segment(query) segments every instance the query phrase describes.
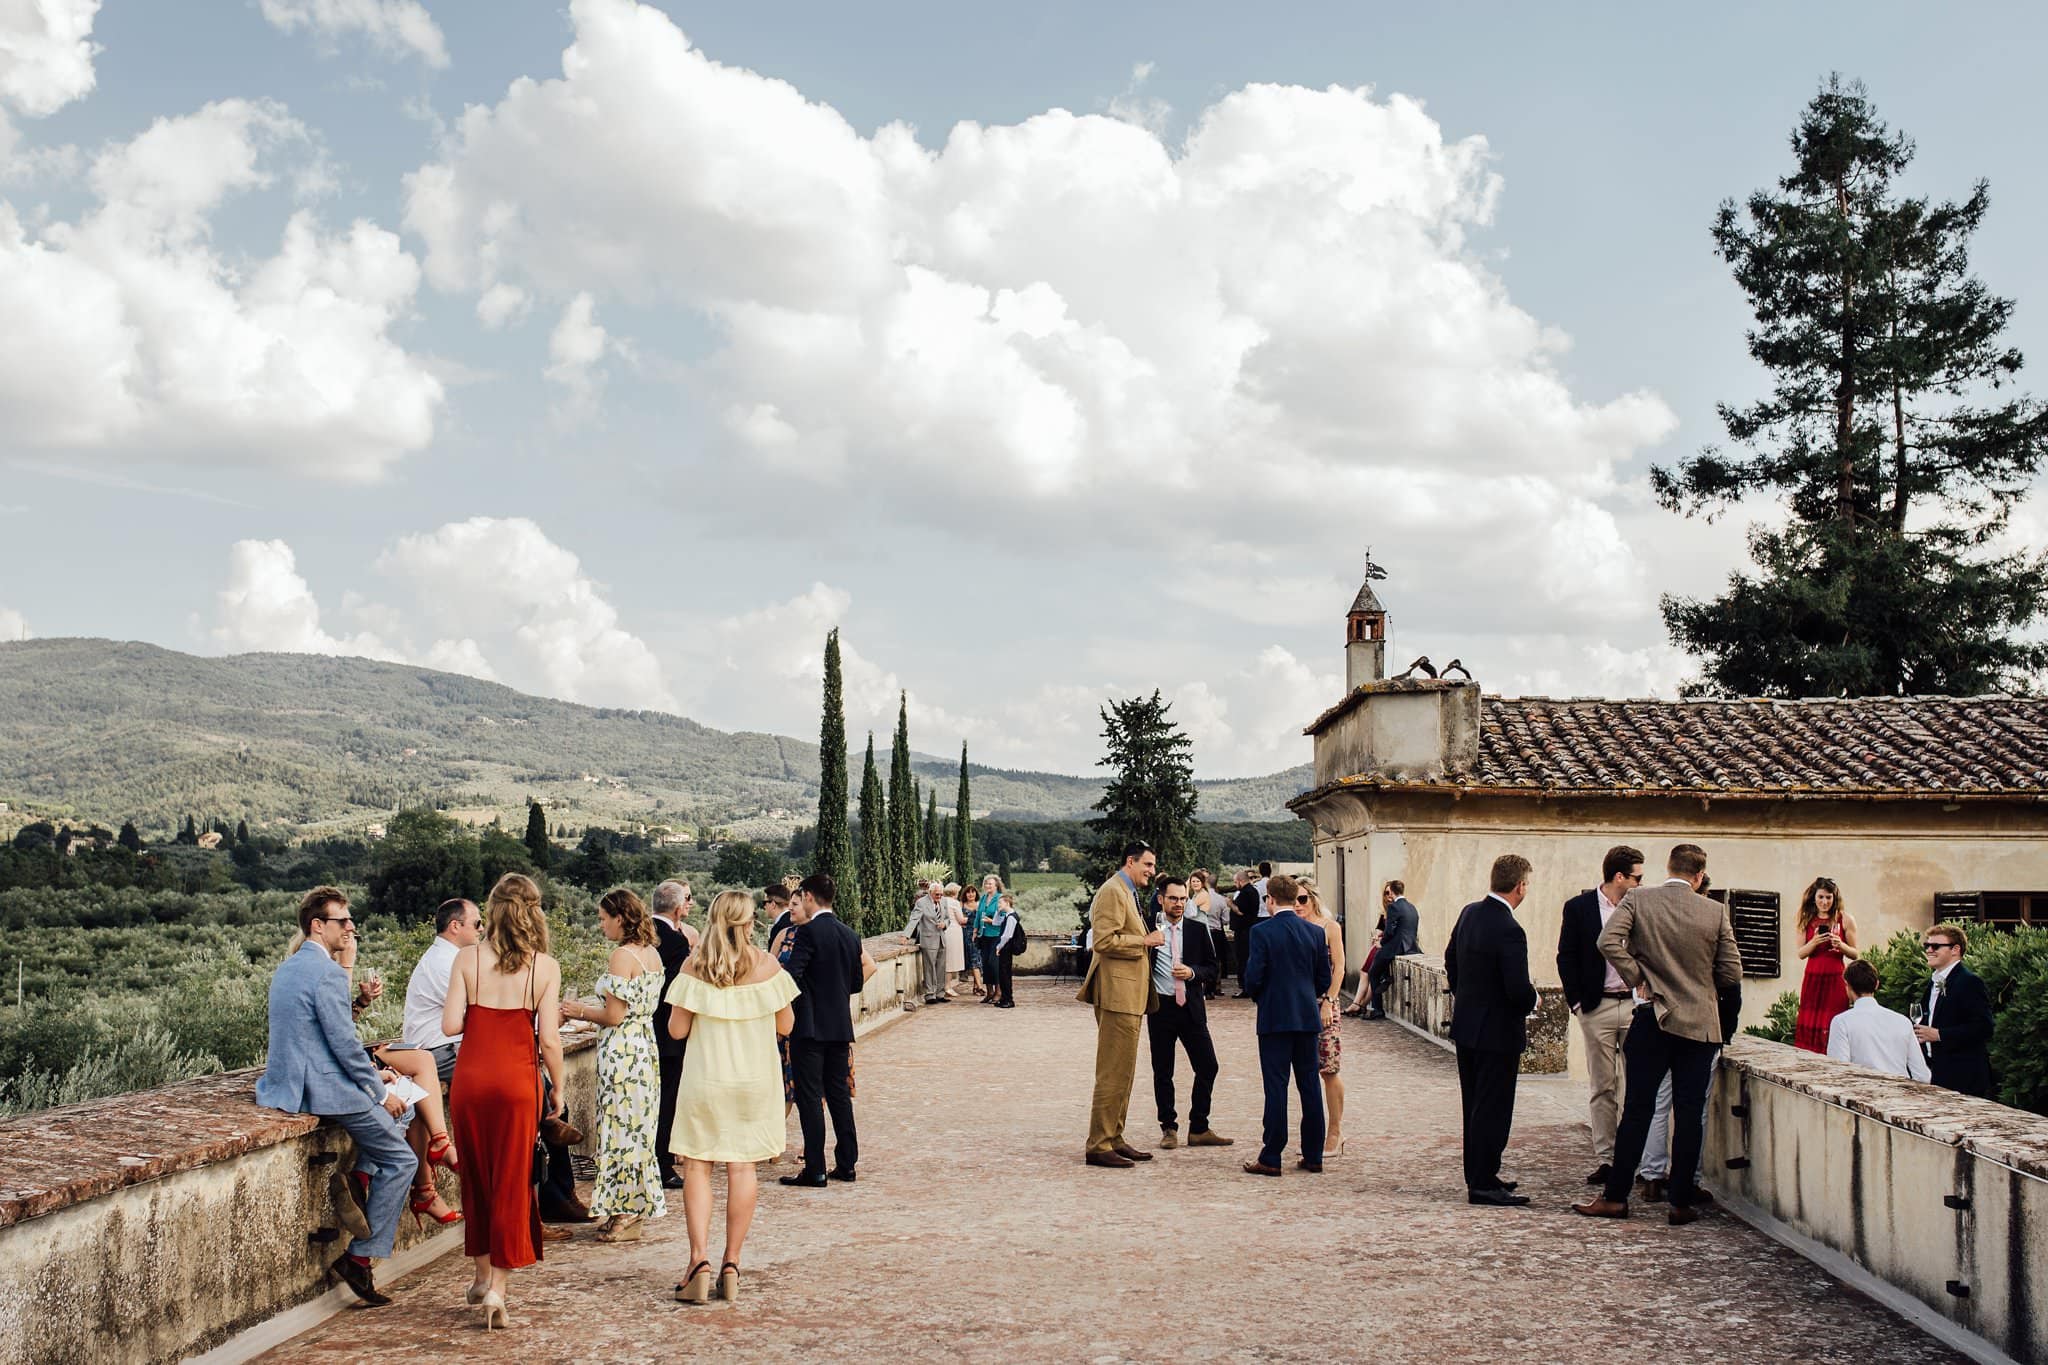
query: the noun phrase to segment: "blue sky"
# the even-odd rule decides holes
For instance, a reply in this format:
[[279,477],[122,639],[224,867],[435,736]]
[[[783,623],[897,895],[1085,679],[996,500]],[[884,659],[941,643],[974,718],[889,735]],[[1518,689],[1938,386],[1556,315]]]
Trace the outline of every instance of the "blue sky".
[[[1981,277],[2021,303],[2013,340],[2038,360],[2048,339],[2038,252],[2041,10],[1979,6],[1961,23],[1902,5],[1731,6],[1678,16],[1627,6],[879,6],[489,5],[438,0],[258,0],[202,6],[37,0],[0,45],[0,351],[0,625],[39,635],[105,635],[206,652],[266,647],[368,653],[458,668],[578,701],[675,708],[717,727],[810,732],[822,632],[844,629],[855,735],[910,689],[918,747],[1016,767],[1087,768],[1102,698],[1161,687],[1191,731],[1204,776],[1266,771],[1307,758],[1298,730],[1338,689],[1340,624],[1367,543],[1386,566],[1397,653],[1460,656],[1497,691],[1641,695],[1686,676],[1655,616],[1658,593],[1709,591],[1740,558],[1741,520],[1684,524],[1647,502],[1646,469],[1716,438],[1713,404],[1753,392],[1741,301],[1706,238],[1715,205],[1780,175],[1793,117],[1830,69],[1865,79],[1882,113],[1918,141],[1917,188],[1952,196],[1989,177],[1995,205],[1975,251]],[[2032,544],[2048,523],[2035,501],[2017,523]]]

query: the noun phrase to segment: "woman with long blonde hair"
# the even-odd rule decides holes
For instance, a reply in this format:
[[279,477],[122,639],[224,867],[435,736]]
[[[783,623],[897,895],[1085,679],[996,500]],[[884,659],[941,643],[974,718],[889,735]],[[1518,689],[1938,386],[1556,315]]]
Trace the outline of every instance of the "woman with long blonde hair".
[[460,1172],[465,1215],[465,1248],[476,1270],[467,1301],[481,1307],[485,1329],[511,1325],[506,1300],[511,1271],[541,1260],[540,1218],[531,1172],[542,1104],[540,1070],[543,1065],[552,1084],[551,1112],[560,1113],[565,1077],[560,1033],[560,966],[549,953],[549,931],[538,886],[529,877],[509,872],[493,887],[484,909],[486,925],[482,941],[460,950],[452,967],[442,1033],[463,1039],[450,1092],[451,1117],[463,1155]]
[[1297,911],[1301,917],[1323,929],[1332,965],[1331,984],[1321,1003],[1322,1026],[1318,1041],[1318,1061],[1324,1093],[1327,1124],[1325,1157],[1343,1155],[1342,1121],[1345,1091],[1340,1072],[1341,1044],[1338,1027],[1344,966],[1344,950],[1341,926],[1324,910],[1314,883],[1298,878]]
[[[684,1203],[690,1266],[673,1294],[681,1302],[706,1303],[715,1277],[720,1297],[731,1302],[739,1297],[739,1261],[758,1198],[754,1163],[779,1157],[786,1143],[785,1111],[775,1038],[791,1032],[798,987],[773,956],[754,946],[755,902],[750,892],[724,891],[713,900],[697,950],[688,958],[667,992],[670,1036],[689,1039],[673,1127],[665,1139],[684,1164]],[[725,1162],[728,1188],[724,1248],[716,1277],[707,1254],[712,1206],[712,1164]]]

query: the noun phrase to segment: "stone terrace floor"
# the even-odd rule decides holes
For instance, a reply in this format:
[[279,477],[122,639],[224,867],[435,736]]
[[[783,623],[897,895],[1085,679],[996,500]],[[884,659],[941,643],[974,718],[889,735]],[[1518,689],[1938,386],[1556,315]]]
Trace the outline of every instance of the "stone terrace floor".
[[[960,1003],[924,1010],[857,1045],[860,1183],[821,1191],[782,1189],[768,1164],[738,1305],[681,1306],[668,1297],[687,1257],[679,1193],[639,1245],[558,1244],[513,1282],[514,1330],[486,1337],[462,1302],[469,1263],[456,1253],[395,1284],[390,1308],[344,1311],[265,1359],[320,1362],[470,1359],[526,1361],[936,1359],[1007,1361],[1579,1360],[1936,1362],[1960,1359],[1901,1319],[1725,1214],[1674,1230],[1655,1209],[1625,1223],[1589,1222],[1568,1212],[1591,1165],[1579,1083],[1524,1078],[1507,1166],[1535,1203],[1517,1211],[1467,1206],[1459,1174],[1457,1079],[1450,1055],[1391,1023],[1344,1022],[1347,1152],[1318,1177],[1292,1170],[1280,1181],[1246,1176],[1237,1167],[1256,1150],[1260,1102],[1250,1002],[1214,1001],[1211,1023],[1223,1064],[1213,1125],[1237,1146],[1167,1152],[1129,1172],[1085,1167],[1080,1161],[1092,1075],[1093,1019],[1068,985],[1025,983],[1013,1012]],[[1142,1051],[1129,1136],[1149,1149],[1158,1137]]]

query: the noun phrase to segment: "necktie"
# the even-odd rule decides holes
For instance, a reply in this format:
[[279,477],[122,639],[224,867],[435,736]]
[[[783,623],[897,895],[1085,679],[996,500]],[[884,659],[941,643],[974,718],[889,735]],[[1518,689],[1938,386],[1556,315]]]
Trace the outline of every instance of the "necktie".
[[[1181,926],[1175,925],[1168,930],[1172,945],[1172,964],[1177,968],[1181,963]],[[1187,998],[1184,982],[1177,978],[1174,982],[1174,998],[1176,1005],[1184,1006]]]

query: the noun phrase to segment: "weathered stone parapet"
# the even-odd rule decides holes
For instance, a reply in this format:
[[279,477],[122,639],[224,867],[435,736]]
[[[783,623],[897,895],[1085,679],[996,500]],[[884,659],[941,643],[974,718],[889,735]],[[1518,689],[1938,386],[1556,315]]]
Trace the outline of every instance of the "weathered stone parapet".
[[[1388,1013],[1442,1044],[1450,1047],[1450,1026],[1454,1005],[1441,955],[1422,954],[1395,958],[1386,1006]],[[1520,1070],[1524,1073],[1555,1074],[1566,1072],[1569,1012],[1560,987],[1539,987],[1537,1011],[1528,1023],[1528,1046],[1522,1055]]]
[[[327,1177],[353,1159],[344,1133],[313,1117],[266,1109],[253,1102],[258,1069],[247,1069],[0,1122],[0,1365],[171,1361],[202,1352],[283,1311],[330,1293],[325,1270],[346,1244],[346,1233],[309,1240],[334,1228]],[[900,1017],[903,996],[917,987],[917,962],[897,938],[866,942],[878,970],[850,1005],[860,1035]],[[595,1154],[596,1030],[574,1028],[563,1033],[568,1113],[589,1134],[584,1153]],[[429,1256],[461,1248],[461,1227],[417,1226],[408,1213],[400,1218],[397,1252],[430,1242]],[[459,1197],[454,1176],[436,1173],[444,1195]]]
[[1725,1051],[1710,1110],[1702,1175],[1754,1222],[1826,1249],[1933,1314],[2017,1361],[2048,1360],[2048,1119],[1751,1037],[1737,1037]]

